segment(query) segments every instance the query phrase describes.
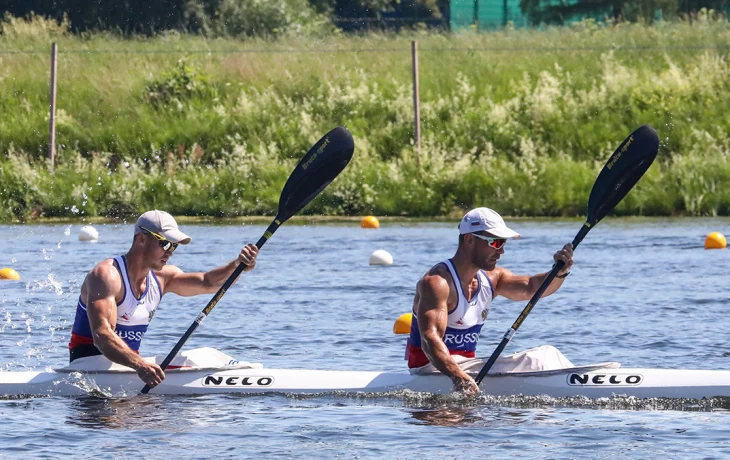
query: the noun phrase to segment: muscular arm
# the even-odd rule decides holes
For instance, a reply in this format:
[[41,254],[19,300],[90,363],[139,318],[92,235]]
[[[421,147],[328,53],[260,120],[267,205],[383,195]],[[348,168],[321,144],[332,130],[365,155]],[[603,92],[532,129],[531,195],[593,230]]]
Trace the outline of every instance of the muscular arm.
[[445,278],[432,272],[419,281],[417,288],[417,300],[416,307],[417,319],[421,340],[422,349],[430,361],[440,372],[451,377],[455,384],[459,381],[472,380],[454,361],[442,339],[445,333],[447,325],[449,285]]
[[[519,301],[531,299],[546,278],[549,272],[538,274],[531,276],[521,275],[517,275],[506,269],[502,268],[496,268],[493,272],[496,278],[495,287],[495,294],[503,296],[511,300]],[[557,291],[563,283],[564,279],[555,278],[543,294],[542,297],[546,297]]]
[[242,263],[246,265],[243,271],[246,272],[252,270],[255,266],[255,260],[259,249],[254,244],[248,244],[241,252],[238,258],[225,265],[206,272],[185,273],[177,267],[173,266],[167,266],[163,268],[162,275],[165,281],[164,292],[172,292],[181,296],[192,296],[207,293],[215,293],[235,270],[238,265]]
[[[490,273],[495,287],[495,294],[504,296],[509,299],[518,301],[531,299],[548,276],[550,272],[541,273],[532,276],[516,275],[507,269],[501,268],[497,268]],[[572,246],[570,243],[566,245],[554,255],[554,262],[562,261],[564,264],[563,268],[558,272],[558,276],[569,272],[573,263],[573,253]],[[541,297],[546,297],[557,291],[563,284],[565,278],[554,278]]]
[[94,344],[107,358],[114,362],[138,370],[143,364],[142,358],[131,350],[127,345],[115,332],[117,312],[117,307],[115,299],[116,294],[122,289],[122,281],[116,268],[110,263],[103,263],[98,265],[90,272],[85,281],[87,313],[93,338]]

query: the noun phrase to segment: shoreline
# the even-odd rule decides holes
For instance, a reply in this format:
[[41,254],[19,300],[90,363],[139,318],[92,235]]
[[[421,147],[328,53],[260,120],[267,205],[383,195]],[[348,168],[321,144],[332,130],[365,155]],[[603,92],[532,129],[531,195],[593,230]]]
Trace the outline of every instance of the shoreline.
[[[79,218],[64,218],[60,217],[36,218],[24,221],[0,221],[0,226],[27,226],[60,224],[83,225],[100,225],[115,224],[132,225],[137,217],[133,216],[128,219],[99,217]],[[273,220],[274,216],[250,216],[228,217],[200,216],[174,216],[178,224],[240,225],[267,225]],[[340,225],[359,224],[364,216],[294,216],[286,221],[286,225],[296,225],[300,226],[333,224]],[[653,222],[671,220],[705,220],[730,221],[730,216],[692,216],[680,215],[678,216],[606,216],[609,221],[634,222]],[[448,216],[425,217],[376,216],[382,225],[405,224],[424,224],[433,223],[446,224],[458,222],[461,216],[447,215]],[[521,222],[582,222],[584,217],[515,216],[504,215],[505,220]]]

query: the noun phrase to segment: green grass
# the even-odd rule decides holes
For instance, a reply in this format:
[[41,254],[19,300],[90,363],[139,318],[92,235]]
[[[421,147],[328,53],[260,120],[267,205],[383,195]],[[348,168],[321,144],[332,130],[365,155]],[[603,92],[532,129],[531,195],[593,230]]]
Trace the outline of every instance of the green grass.
[[[161,207],[177,214],[228,216],[274,213],[283,183],[296,162],[319,137],[336,125],[347,125],[356,139],[355,159],[342,176],[306,211],[310,214],[436,216],[483,204],[512,215],[572,216],[582,213],[596,173],[617,145],[634,129],[645,122],[656,128],[662,141],[659,161],[615,212],[624,215],[729,215],[730,143],[730,28],[727,21],[700,17],[690,22],[604,26],[587,21],[570,28],[448,35],[287,37],[276,41],[239,41],[170,34],[150,39],[124,39],[107,34],[73,36],[46,25],[6,26],[0,36],[0,51],[24,51],[0,54],[0,220],[37,216],[114,215]],[[49,53],[51,40],[59,43],[57,136],[60,158],[52,175],[44,158],[47,154]],[[413,146],[410,42],[419,40],[423,146],[419,168]]]

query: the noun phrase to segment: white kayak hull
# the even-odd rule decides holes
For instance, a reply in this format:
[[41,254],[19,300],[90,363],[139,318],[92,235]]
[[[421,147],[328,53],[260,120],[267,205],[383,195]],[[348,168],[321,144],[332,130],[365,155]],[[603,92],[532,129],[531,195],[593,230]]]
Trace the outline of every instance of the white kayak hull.
[[[256,368],[252,369],[185,369],[168,371],[162,384],[153,389],[150,393],[173,395],[223,393],[258,394],[262,393],[315,394],[336,392],[359,393],[378,393],[402,390],[443,394],[452,391],[451,381],[441,374],[415,375],[404,372],[297,370]],[[730,397],[730,371],[646,369],[638,368],[576,368],[568,370],[490,375],[481,383],[482,392],[495,396],[520,395],[545,395],[553,397],[585,396],[591,398],[609,397],[619,395],[640,397],[699,398],[722,396]],[[134,372],[51,372],[0,372],[0,397],[17,396],[64,396],[83,395],[96,391],[115,396],[136,395],[144,385]]]

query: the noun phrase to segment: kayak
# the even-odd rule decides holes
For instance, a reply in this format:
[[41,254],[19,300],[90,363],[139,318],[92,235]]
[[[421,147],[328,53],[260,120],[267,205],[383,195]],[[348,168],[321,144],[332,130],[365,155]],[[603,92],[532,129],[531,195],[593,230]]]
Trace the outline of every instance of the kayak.
[[[385,393],[405,390],[443,395],[452,391],[452,382],[448,377],[436,372],[423,374],[407,372],[349,371],[292,369],[268,369],[257,363],[241,363],[214,349],[202,348],[190,351],[189,355],[215,357],[201,363],[188,362],[167,371],[165,380],[149,392],[154,394],[183,395],[218,393],[258,394],[267,393],[295,394],[358,393]],[[547,395],[553,397],[582,396],[592,398],[618,396],[682,398],[705,398],[719,396],[730,396],[730,371],[635,368],[621,368],[619,363],[601,363],[593,365],[531,371],[498,372],[488,374],[480,386],[484,393],[496,396],[522,395],[527,396]],[[137,394],[144,385],[133,370],[107,361],[105,368],[89,369],[89,364],[48,371],[0,372],[0,394],[4,397],[35,396],[76,396],[94,393],[110,396],[128,396]],[[481,366],[481,361],[472,360],[470,372],[476,373]]]
[[[220,369],[216,370],[182,369],[169,371],[164,381],[149,393],[173,395],[220,393],[247,393],[320,394],[336,392],[381,393],[405,390],[442,394],[452,391],[452,381],[443,375],[413,375],[406,372],[340,371],[258,368],[260,369]],[[701,398],[719,396],[730,396],[730,371],[629,368],[619,370],[610,368],[576,368],[560,372],[548,371],[521,375],[521,373],[488,375],[481,384],[482,391],[493,396],[522,395],[528,396],[543,395],[554,397],[582,396],[593,398],[619,396],[682,398]],[[0,396],[76,396],[97,392],[110,396],[129,396],[139,392],[144,385],[134,372],[121,373],[111,372],[67,373],[52,371],[48,372],[5,372],[0,375]]]

